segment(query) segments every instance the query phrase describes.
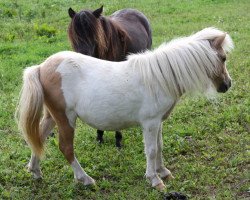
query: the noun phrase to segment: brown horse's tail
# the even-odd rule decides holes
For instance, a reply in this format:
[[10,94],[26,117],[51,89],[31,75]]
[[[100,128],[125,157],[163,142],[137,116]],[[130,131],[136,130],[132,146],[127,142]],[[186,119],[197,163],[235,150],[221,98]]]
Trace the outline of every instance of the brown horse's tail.
[[23,86],[21,91],[19,103],[16,111],[16,115],[18,123],[18,127],[23,134],[25,139],[31,148],[33,153],[39,157],[43,154],[43,142],[41,139],[39,132],[39,125],[42,113],[43,107],[44,98],[42,85],[41,85],[39,77],[40,69],[39,71],[39,66],[28,67],[24,72],[23,79]]

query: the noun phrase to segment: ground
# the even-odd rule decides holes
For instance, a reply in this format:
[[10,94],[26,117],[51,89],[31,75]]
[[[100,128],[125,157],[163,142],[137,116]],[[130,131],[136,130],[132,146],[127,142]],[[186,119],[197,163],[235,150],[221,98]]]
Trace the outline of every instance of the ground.
[[228,69],[234,84],[228,93],[218,95],[214,98],[200,97],[193,98],[186,96],[182,98],[169,118],[164,123],[163,135],[164,139],[164,149],[163,153],[166,166],[172,171],[175,179],[166,183],[167,188],[165,192],[176,191],[182,192],[192,199],[250,199],[250,157],[249,152],[250,136],[250,51],[250,5],[248,0],[203,0],[165,1],[141,0],[137,1],[123,0],[84,1],[62,0],[32,0],[28,2],[24,0],[0,0],[0,7],[0,146],[0,199],[162,199],[164,194],[151,188],[144,176],[146,164],[142,139],[142,133],[140,128],[134,128],[123,131],[123,148],[119,151],[115,146],[114,132],[109,132],[104,135],[105,142],[102,146],[95,142],[96,130],[78,121],[77,126],[75,144],[75,150],[79,161],[88,174],[95,178],[97,186],[93,188],[83,186],[74,182],[72,170],[59,150],[57,137],[50,137],[47,141],[46,154],[42,162],[43,180],[34,180],[25,168],[30,156],[30,150],[19,133],[14,118],[14,114],[22,81],[22,72],[25,67],[40,63],[51,54],[63,50],[71,50],[67,37],[67,29],[70,19],[67,13],[69,6],[78,11],[84,8],[95,9],[104,4],[104,14],[109,15],[119,9],[131,7],[142,11],[149,19],[152,25],[153,45],[155,47],[174,38],[190,34],[209,26],[213,26],[228,32],[231,36],[235,44],[235,49],[228,58]]

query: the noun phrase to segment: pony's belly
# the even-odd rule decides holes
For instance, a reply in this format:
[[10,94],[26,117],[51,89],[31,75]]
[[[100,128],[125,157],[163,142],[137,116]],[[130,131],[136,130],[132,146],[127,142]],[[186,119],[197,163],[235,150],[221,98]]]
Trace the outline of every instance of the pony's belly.
[[100,90],[97,88],[90,91],[95,91],[95,93],[89,93],[85,91],[82,99],[78,101],[76,108],[77,114],[82,121],[86,123],[95,128],[102,130],[108,130],[112,131],[125,129],[139,124],[138,114],[139,114],[141,100],[138,98],[134,99],[136,96],[134,92],[134,96],[129,94],[125,95],[121,93],[115,93],[109,92],[112,90],[107,90],[107,88]]
[[86,123],[90,126],[97,129],[105,131],[115,131],[124,129],[135,126],[139,125],[139,123],[135,121],[119,118],[105,118],[105,116],[104,115],[103,119],[97,118],[92,117],[94,116],[88,116],[84,115],[86,116],[79,116],[79,117],[82,121]]

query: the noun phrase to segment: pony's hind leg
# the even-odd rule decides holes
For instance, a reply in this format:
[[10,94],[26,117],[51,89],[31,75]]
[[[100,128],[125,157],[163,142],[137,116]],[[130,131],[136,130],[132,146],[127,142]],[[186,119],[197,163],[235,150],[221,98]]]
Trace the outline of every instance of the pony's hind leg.
[[31,172],[34,178],[37,179],[42,178],[42,173],[40,167],[40,160],[36,155],[32,153],[30,160],[27,166],[29,172]]
[[163,145],[162,132],[162,122],[161,125],[159,129],[158,136],[157,145],[157,149],[156,166],[156,170],[157,172],[163,180],[168,180],[174,177],[172,175],[170,171],[170,170],[167,169],[164,165],[162,154]]
[[[54,128],[55,124],[55,123],[53,119],[48,111],[49,110],[44,109],[44,115],[41,121],[40,126],[40,136],[42,140],[42,142],[44,142],[49,134],[50,134],[51,130]],[[40,159],[34,154],[32,154],[32,155],[29,162],[27,166],[29,171],[33,174],[33,177],[37,179],[40,178],[41,178],[42,174],[40,168]]]
[[74,176],[75,180],[84,184],[85,185],[95,184],[95,181],[89,176],[86,173],[82,168],[75,156],[74,153],[73,141],[74,139],[74,128],[69,124],[67,119],[58,121],[57,126],[58,124],[59,132],[59,146],[60,150],[64,155],[67,160],[70,164],[74,172]]

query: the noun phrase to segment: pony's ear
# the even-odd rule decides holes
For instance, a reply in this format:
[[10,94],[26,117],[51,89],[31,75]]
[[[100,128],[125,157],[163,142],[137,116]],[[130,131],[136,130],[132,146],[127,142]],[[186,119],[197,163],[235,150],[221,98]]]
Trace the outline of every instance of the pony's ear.
[[68,11],[69,16],[72,18],[75,16],[76,12],[71,8],[69,8]]
[[94,11],[93,10],[93,15],[97,18],[99,18],[101,15],[103,11],[103,4],[102,6]]
[[227,34],[227,33],[222,34],[224,35],[219,36],[212,41],[213,46],[218,49],[219,48],[221,48]]

